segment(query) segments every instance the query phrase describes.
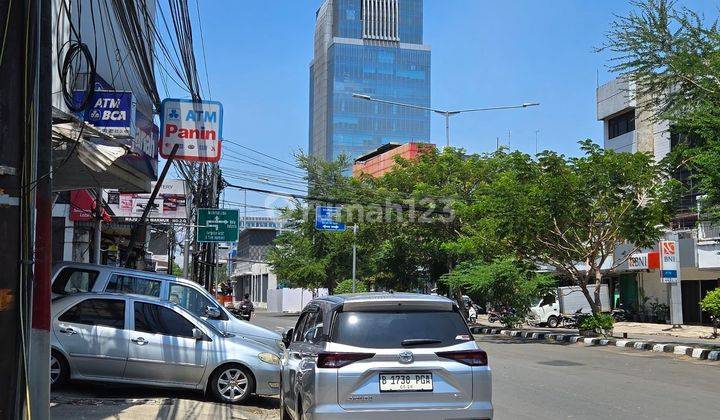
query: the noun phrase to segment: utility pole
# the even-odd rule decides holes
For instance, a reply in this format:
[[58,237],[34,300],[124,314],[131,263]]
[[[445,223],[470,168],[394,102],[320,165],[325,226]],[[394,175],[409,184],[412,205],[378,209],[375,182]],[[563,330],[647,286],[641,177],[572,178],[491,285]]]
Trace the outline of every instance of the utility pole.
[[30,194],[28,186],[36,177],[32,167],[36,160],[34,156],[26,154],[26,147],[36,144],[30,133],[36,131],[37,125],[30,131],[28,125],[33,123],[29,115],[30,102],[39,89],[32,69],[38,61],[37,55],[33,53],[38,31],[36,14],[41,1],[13,1],[13,8],[3,7],[4,50],[0,56],[0,109],[5,111],[0,113],[0,204],[0,236],[6,246],[0,254],[0,264],[3,268],[3,273],[0,277],[0,330],[4,333],[0,345],[0,418],[12,419],[21,417],[27,406],[26,394],[25,355],[21,340],[26,337],[28,318],[27,304],[31,302],[28,295],[33,278],[28,273],[33,257],[28,251],[27,240],[22,234],[32,227],[32,221],[26,217],[32,214],[35,203],[27,199]]
[[101,253],[102,231],[102,189],[97,187],[95,194],[96,194],[95,207],[94,239],[93,242],[93,258],[92,262],[96,264],[101,264]]
[[357,231],[357,223],[353,227],[353,234],[352,257],[352,292],[355,293],[356,291],[356,253]]
[[535,131],[535,154],[537,155],[539,151],[538,146],[538,135],[540,131],[541,130],[537,129]]
[[28,383],[30,390],[30,409],[32,417],[37,420],[49,420],[50,388],[49,378],[50,364],[50,334],[52,250],[52,149],[51,141],[52,123],[51,103],[52,83],[52,21],[50,4],[39,2],[39,59],[38,72],[37,133],[36,210],[35,257],[32,299],[31,333],[30,338],[28,372]]
[[165,164],[142,214],[140,219],[132,232],[128,247],[126,260],[123,262],[122,266],[129,267],[138,257],[134,248],[139,238],[141,231],[145,231],[147,226],[147,218],[166,176],[179,147],[179,144],[175,144]]

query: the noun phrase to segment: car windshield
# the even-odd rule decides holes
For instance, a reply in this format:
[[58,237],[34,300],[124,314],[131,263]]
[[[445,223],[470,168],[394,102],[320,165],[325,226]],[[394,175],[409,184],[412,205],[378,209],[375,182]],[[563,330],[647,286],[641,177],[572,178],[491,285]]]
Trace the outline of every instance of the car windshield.
[[402,312],[378,311],[368,312],[353,311],[338,313],[331,334],[331,341],[338,343],[359,347],[375,348],[434,347],[443,347],[469,341],[471,337],[467,327],[462,317],[458,312],[450,311],[406,311]]

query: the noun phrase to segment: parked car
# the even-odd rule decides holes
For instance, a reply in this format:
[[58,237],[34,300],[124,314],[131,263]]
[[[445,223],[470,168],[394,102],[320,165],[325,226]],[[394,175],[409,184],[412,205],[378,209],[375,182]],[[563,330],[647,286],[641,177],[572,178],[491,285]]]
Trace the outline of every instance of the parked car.
[[239,319],[218,303],[209,292],[196,283],[165,274],[92,264],[64,262],[55,267],[52,283],[52,298],[80,292],[113,292],[149,296],[178,304],[195,315],[204,319],[221,331],[225,331],[275,347],[278,353],[284,351],[280,334]]
[[203,390],[213,395],[218,401],[228,403],[241,403],[251,394],[277,394],[279,387],[279,358],[272,347],[250,340],[246,340],[222,331],[176,304],[142,296],[111,293],[81,293],[57,299],[52,304],[51,366],[50,376],[51,384],[55,387],[70,379],[124,383]]
[[281,414],[283,419],[395,419],[489,419],[493,417],[491,374],[486,354],[475,342],[456,304],[445,297],[427,295],[392,293],[365,293],[349,295],[332,295],[313,300],[304,309],[295,327],[284,334],[286,347],[281,364]]

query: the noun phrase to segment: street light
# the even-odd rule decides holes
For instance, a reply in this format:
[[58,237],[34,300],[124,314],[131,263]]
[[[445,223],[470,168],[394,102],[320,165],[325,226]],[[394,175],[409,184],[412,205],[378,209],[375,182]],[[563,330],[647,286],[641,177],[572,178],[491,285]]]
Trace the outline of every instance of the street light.
[[541,105],[535,102],[529,103],[524,103],[519,105],[501,106],[481,108],[457,110],[443,110],[427,107],[384,100],[374,98],[368,95],[358,93],[354,93],[351,95],[355,98],[381,103],[429,111],[445,116],[446,142],[446,146],[450,147],[450,117],[461,113],[511,109],[524,108]]

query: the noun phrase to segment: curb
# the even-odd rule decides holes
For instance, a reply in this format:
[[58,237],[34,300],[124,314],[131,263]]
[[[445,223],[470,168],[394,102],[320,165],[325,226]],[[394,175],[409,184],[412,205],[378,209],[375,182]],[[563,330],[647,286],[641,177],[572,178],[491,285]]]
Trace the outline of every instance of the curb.
[[564,334],[550,333],[542,331],[518,330],[510,330],[494,328],[480,327],[470,327],[471,333],[475,334],[502,335],[529,340],[542,340],[550,342],[571,343],[581,344],[585,347],[602,346],[612,346],[643,351],[648,351],[686,356],[699,360],[720,361],[720,349],[716,348],[697,347],[664,343],[658,343],[643,341],[622,340],[605,338],[589,337],[585,337],[575,334]]

